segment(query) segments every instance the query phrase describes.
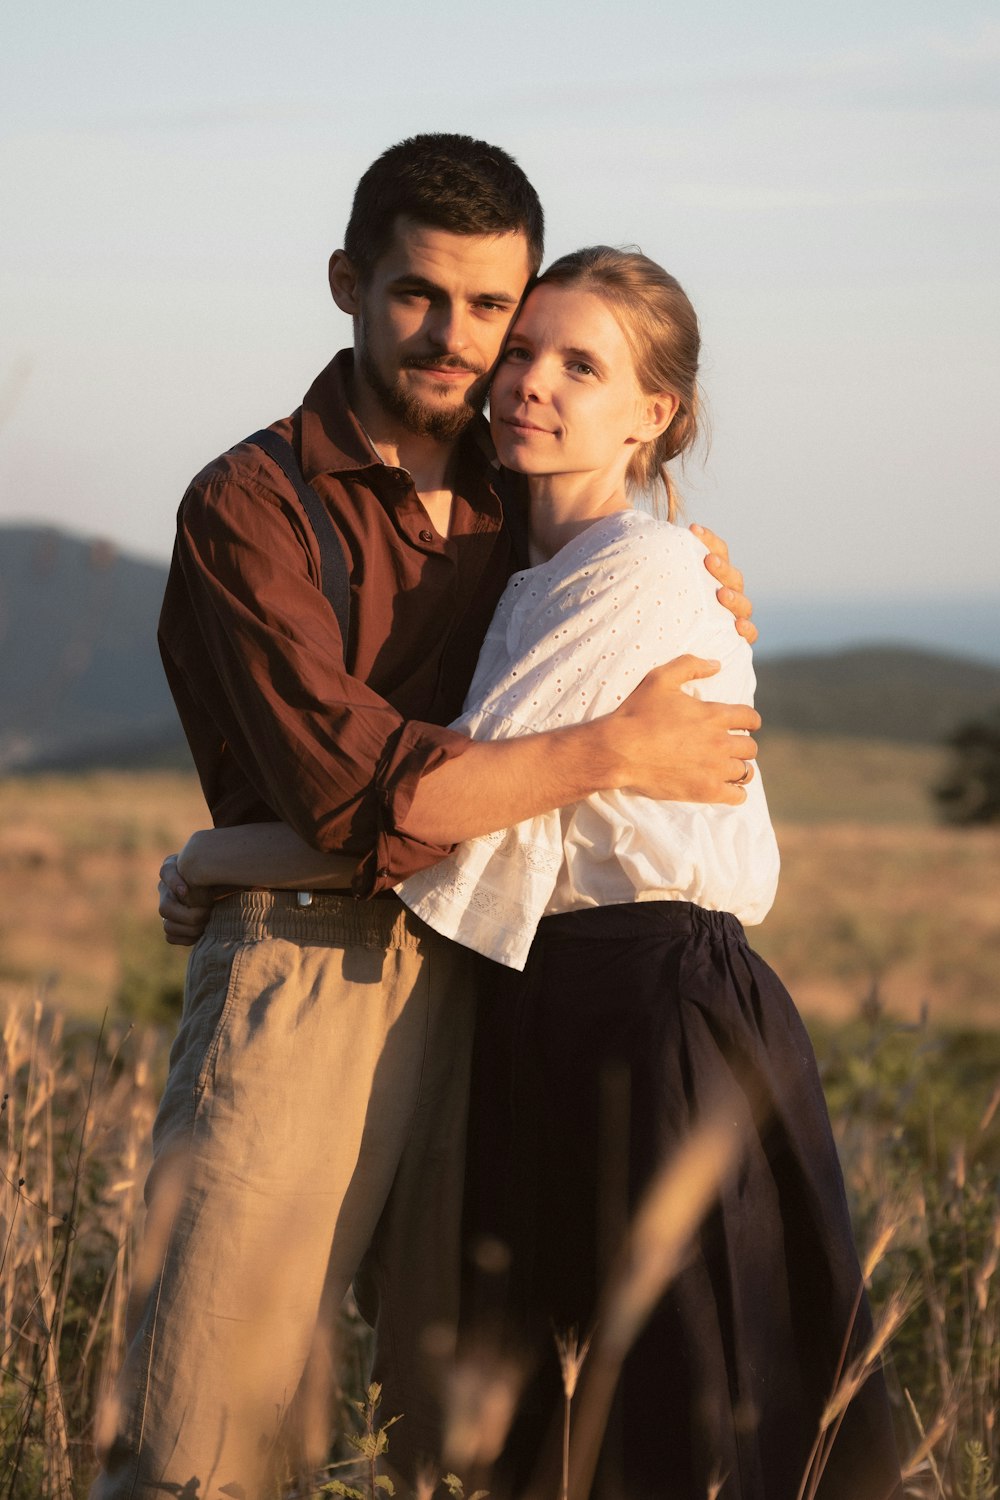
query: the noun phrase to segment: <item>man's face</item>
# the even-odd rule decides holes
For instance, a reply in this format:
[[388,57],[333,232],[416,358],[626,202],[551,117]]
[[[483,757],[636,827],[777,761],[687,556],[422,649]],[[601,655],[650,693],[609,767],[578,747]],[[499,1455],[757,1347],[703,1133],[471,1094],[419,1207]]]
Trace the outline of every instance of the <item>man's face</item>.
[[531,272],[525,235],[457,235],[400,217],[393,242],[364,285],[358,285],[354,301],[356,367],[360,381],[384,412],[396,419],[407,432],[446,441],[454,437],[483,406],[491,373]]

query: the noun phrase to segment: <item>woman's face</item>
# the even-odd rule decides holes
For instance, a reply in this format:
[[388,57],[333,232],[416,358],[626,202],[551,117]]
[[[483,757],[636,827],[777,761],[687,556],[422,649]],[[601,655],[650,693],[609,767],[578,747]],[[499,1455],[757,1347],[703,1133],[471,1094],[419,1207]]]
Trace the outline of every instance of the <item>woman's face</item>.
[[490,394],[491,429],[499,458],[506,467],[531,475],[595,472],[622,473],[637,444],[651,436],[643,429],[651,401],[638,386],[631,350],[617,319],[601,297],[584,289],[554,285],[537,286],[529,295],[516,320],[495,373]]

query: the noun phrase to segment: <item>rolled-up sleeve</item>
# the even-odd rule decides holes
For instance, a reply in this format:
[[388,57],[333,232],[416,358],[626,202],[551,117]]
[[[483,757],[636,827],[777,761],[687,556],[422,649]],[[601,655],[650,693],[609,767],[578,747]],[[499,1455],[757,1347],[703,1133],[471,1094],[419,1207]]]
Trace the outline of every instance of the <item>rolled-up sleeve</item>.
[[[399,831],[420,776],[468,748],[468,738],[438,726],[405,719],[345,666],[345,651],[336,617],[321,589],[314,544],[300,523],[267,489],[229,476],[193,485],[182,503],[168,599],[161,622],[161,644],[169,677],[182,676],[189,685],[210,682],[213,690],[198,704],[264,804],[316,848],[358,856],[355,894],[370,896],[442,857],[452,846],[428,845]],[[211,660],[211,677],[204,674],[204,656]]]

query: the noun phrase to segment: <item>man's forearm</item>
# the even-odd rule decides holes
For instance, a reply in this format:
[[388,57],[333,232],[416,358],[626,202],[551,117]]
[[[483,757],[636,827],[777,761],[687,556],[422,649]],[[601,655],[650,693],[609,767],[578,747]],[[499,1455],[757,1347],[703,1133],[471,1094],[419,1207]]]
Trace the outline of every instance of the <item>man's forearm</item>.
[[735,785],[756,754],[756,744],[746,736],[761,723],[753,708],[703,702],[681,691],[682,682],[711,674],[706,663],[694,668],[695,658],[683,658],[649,674],[617,712],[581,725],[507,740],[473,743],[465,753],[422,776],[402,825],[403,833],[430,843],[456,842],[507,827],[548,810],[567,805],[597,791],[626,787],[657,799],[736,804],[746,799],[743,787]]

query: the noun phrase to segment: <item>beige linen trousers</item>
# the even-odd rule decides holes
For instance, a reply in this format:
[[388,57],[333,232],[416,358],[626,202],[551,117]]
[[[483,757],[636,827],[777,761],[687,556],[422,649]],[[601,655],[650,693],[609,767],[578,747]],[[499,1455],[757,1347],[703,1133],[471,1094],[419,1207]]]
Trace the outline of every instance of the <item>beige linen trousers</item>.
[[429,1348],[446,1346],[457,1319],[461,1195],[474,999],[474,956],[435,934],[393,898],[366,903],[319,893],[304,907],[291,894],[255,891],[221,901],[189,964],[184,1010],[153,1135],[154,1162],[147,1185],[146,1272],[137,1278],[129,1349],[115,1395],[98,1423],[100,1470],[90,1500],[257,1498],[266,1489],[276,1446],[307,1369],[321,1367],[335,1313],[359,1268],[376,1314],[376,1376],[384,1381],[382,1416],[404,1415],[392,1430],[391,1457],[404,1472],[439,1449],[439,1409]]

